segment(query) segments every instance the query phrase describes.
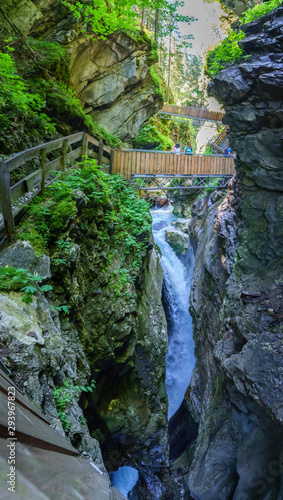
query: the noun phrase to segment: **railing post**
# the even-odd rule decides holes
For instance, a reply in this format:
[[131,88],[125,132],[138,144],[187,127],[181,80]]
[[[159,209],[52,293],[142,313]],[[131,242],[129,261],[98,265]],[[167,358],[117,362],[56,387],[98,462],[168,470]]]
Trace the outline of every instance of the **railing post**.
[[109,173],[112,174],[113,174],[114,160],[114,149],[111,149],[110,162],[110,166]]
[[41,168],[42,172],[41,189],[41,195],[43,195],[45,190],[45,177],[46,179],[45,173],[45,169],[44,171],[46,160],[46,150],[43,148],[41,151]]
[[103,143],[101,142],[100,141],[99,146],[98,159],[97,163],[99,164],[97,165],[101,165],[103,154]]
[[86,157],[83,159],[86,159],[88,152],[88,138],[86,133],[84,133],[82,143],[82,157]]
[[61,161],[61,168],[62,172],[65,172],[66,170],[66,165],[68,150],[68,140],[65,140],[63,143],[63,147]]
[[8,166],[4,162],[0,162],[0,194],[2,209],[3,216],[5,228],[8,238],[12,239],[11,238],[12,232],[15,228],[14,220],[13,216],[11,199],[10,184],[10,171]]

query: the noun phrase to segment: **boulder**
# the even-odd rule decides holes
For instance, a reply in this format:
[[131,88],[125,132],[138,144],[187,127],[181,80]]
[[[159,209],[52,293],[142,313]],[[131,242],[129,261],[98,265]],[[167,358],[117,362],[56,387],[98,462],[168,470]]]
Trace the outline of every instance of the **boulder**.
[[190,219],[182,218],[180,218],[173,222],[172,223],[173,226],[185,233],[188,233],[188,226],[190,222]]
[[180,255],[183,255],[187,253],[191,247],[190,242],[188,235],[182,232],[181,230],[172,228],[165,231],[165,236],[166,240],[176,253]]

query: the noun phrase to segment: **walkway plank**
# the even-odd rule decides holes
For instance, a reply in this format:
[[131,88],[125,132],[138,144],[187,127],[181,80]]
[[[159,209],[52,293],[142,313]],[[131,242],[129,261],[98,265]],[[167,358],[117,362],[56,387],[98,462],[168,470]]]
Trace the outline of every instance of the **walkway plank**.
[[157,114],[166,114],[191,118],[195,118],[207,121],[217,121],[221,122],[223,117],[225,113],[221,111],[216,112],[200,108],[187,107],[183,106],[177,106],[168,104],[164,104],[162,109]]

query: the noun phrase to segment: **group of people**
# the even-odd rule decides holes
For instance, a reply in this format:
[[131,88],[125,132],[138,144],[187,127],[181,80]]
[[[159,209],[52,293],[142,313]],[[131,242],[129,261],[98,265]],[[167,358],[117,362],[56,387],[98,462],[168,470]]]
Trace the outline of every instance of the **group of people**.
[[[188,142],[186,148],[185,146],[183,153],[184,151],[185,155],[189,155],[192,154],[192,149],[191,142]],[[176,143],[173,149],[173,151],[176,155],[180,155],[181,153],[181,147],[179,143]],[[229,147],[225,150],[224,155],[229,157],[236,158],[236,155],[232,153],[232,149]]]
[[[192,154],[192,147],[190,142],[188,142],[186,148],[185,146],[184,151],[185,155],[189,155]],[[182,154],[181,153],[181,147],[179,143],[176,143],[176,144],[173,149],[173,152],[178,155]]]

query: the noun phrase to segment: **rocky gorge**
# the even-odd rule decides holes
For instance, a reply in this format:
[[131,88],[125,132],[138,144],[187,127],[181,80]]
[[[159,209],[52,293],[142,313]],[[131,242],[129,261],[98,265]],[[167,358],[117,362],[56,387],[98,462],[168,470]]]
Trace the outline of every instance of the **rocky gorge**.
[[[44,246],[35,248],[27,241],[31,239],[28,231],[34,232],[34,218],[28,219],[18,230],[16,242],[1,251],[0,264],[3,270],[1,284],[1,360],[10,371],[13,381],[43,412],[57,430],[66,434],[75,447],[105,471],[98,442],[101,448],[108,471],[115,470],[126,463],[142,468],[153,464],[169,466],[167,422],[167,398],[164,385],[167,342],[166,322],[161,300],[161,293],[163,278],[158,256],[151,240],[147,202],[136,199],[135,193],[120,180],[120,187],[115,186],[110,197],[105,196],[99,205],[91,196],[94,185],[84,191],[72,190],[60,195],[59,211],[67,207],[64,218],[59,220],[56,215],[58,206],[49,194],[39,209],[44,212],[44,204],[49,206],[48,218],[52,214],[48,239],[43,240],[39,229],[36,238]],[[3,277],[10,269],[10,276],[19,268],[26,271],[28,278],[36,273],[43,283],[48,283],[47,294],[38,289],[31,301],[23,302],[24,292]],[[86,176],[105,192],[108,184],[108,174],[98,174],[90,168]],[[123,226],[113,224],[123,205]],[[125,230],[127,216],[131,221],[131,231],[137,234],[137,239]],[[121,243],[128,240],[129,253],[119,251]],[[136,228],[132,217],[135,204],[139,214]],[[139,255],[133,260],[135,240]],[[89,387],[89,391],[81,391],[83,386]],[[91,389],[91,382],[95,382],[95,389]]]
[[230,125],[230,144],[237,154],[236,166],[237,174],[230,186],[227,198],[211,206],[203,217],[194,223],[193,233],[197,236],[196,262],[191,295],[191,312],[194,322],[196,364],[179,418],[173,422],[172,441],[178,430],[186,428],[188,436],[192,421],[199,425],[197,436],[190,436],[189,445],[175,463],[175,467],[187,468],[185,475],[185,498],[202,499],[282,499],[282,452],[283,448],[282,433],[282,301],[282,159],[282,43],[283,9],[279,8],[273,13],[242,27],[246,37],[240,42],[248,58],[247,62],[232,66],[220,72],[209,85],[209,92],[225,105],[226,113],[223,122]]
[[[82,33],[82,21],[73,15],[66,6],[56,0],[49,0],[38,7],[36,3],[29,0],[15,3],[9,0],[5,0],[1,6],[0,13],[0,20],[8,36],[20,33],[39,41],[59,44],[65,51],[64,61],[67,66],[63,70],[68,72],[66,84],[79,99],[81,105],[87,115],[94,119],[97,124],[127,143],[132,142],[148,119],[162,107],[162,97],[157,80],[153,79],[150,69],[157,59],[152,40],[144,33],[136,36],[120,31],[114,33],[107,37],[97,39],[88,33]],[[52,78],[62,80],[63,76],[58,74],[58,68]],[[42,76],[50,77],[50,71],[43,70]],[[68,116],[64,118],[68,123]]]
[[[167,233],[167,240],[182,259],[192,243],[196,255],[189,309],[193,319],[196,364],[182,405],[167,425],[167,398],[165,390],[165,359],[168,342],[164,309],[161,298],[163,282],[159,251],[152,239],[149,217],[145,202],[136,200],[133,191],[121,182],[117,187],[94,169],[89,170],[87,179],[77,179],[79,187],[63,186],[33,208],[30,215],[17,230],[14,243],[0,250],[0,267],[26,268],[30,274],[37,273],[50,288],[45,291],[37,289],[30,303],[23,303],[24,291],[1,286],[0,305],[1,359],[10,370],[13,380],[44,413],[61,433],[65,433],[77,449],[92,458],[105,474],[125,464],[139,468],[141,479],[129,498],[151,500],[281,500],[283,495],[282,358],[283,281],[282,276],[282,154],[283,150],[282,83],[282,42],[283,8],[242,28],[246,36],[240,43],[247,59],[222,71],[210,83],[209,90],[226,108],[225,122],[230,126],[230,143],[237,156],[237,175],[231,182],[225,199],[216,191],[196,199],[181,195],[174,197],[174,210],[181,218]],[[73,85],[89,113],[97,117],[105,111],[111,122],[116,105],[126,106],[127,88],[132,96],[140,87],[132,73],[139,70],[143,86],[149,77],[144,65],[146,57],[134,43],[132,53],[123,34],[99,44],[85,40],[81,45],[70,30],[71,66],[79,59],[84,62],[79,72],[71,72]],[[46,14],[46,25],[52,34],[62,35],[49,10]],[[111,55],[111,63],[99,74],[99,57],[104,50]],[[117,70],[114,87],[108,86],[112,61]],[[73,399],[65,402],[63,419],[57,398]],[[131,121],[126,122],[124,139],[130,138]],[[37,30],[43,29],[42,20],[38,19]],[[109,108],[105,88],[111,95]],[[81,71],[90,65],[89,73]],[[137,115],[131,117],[138,123]]]

